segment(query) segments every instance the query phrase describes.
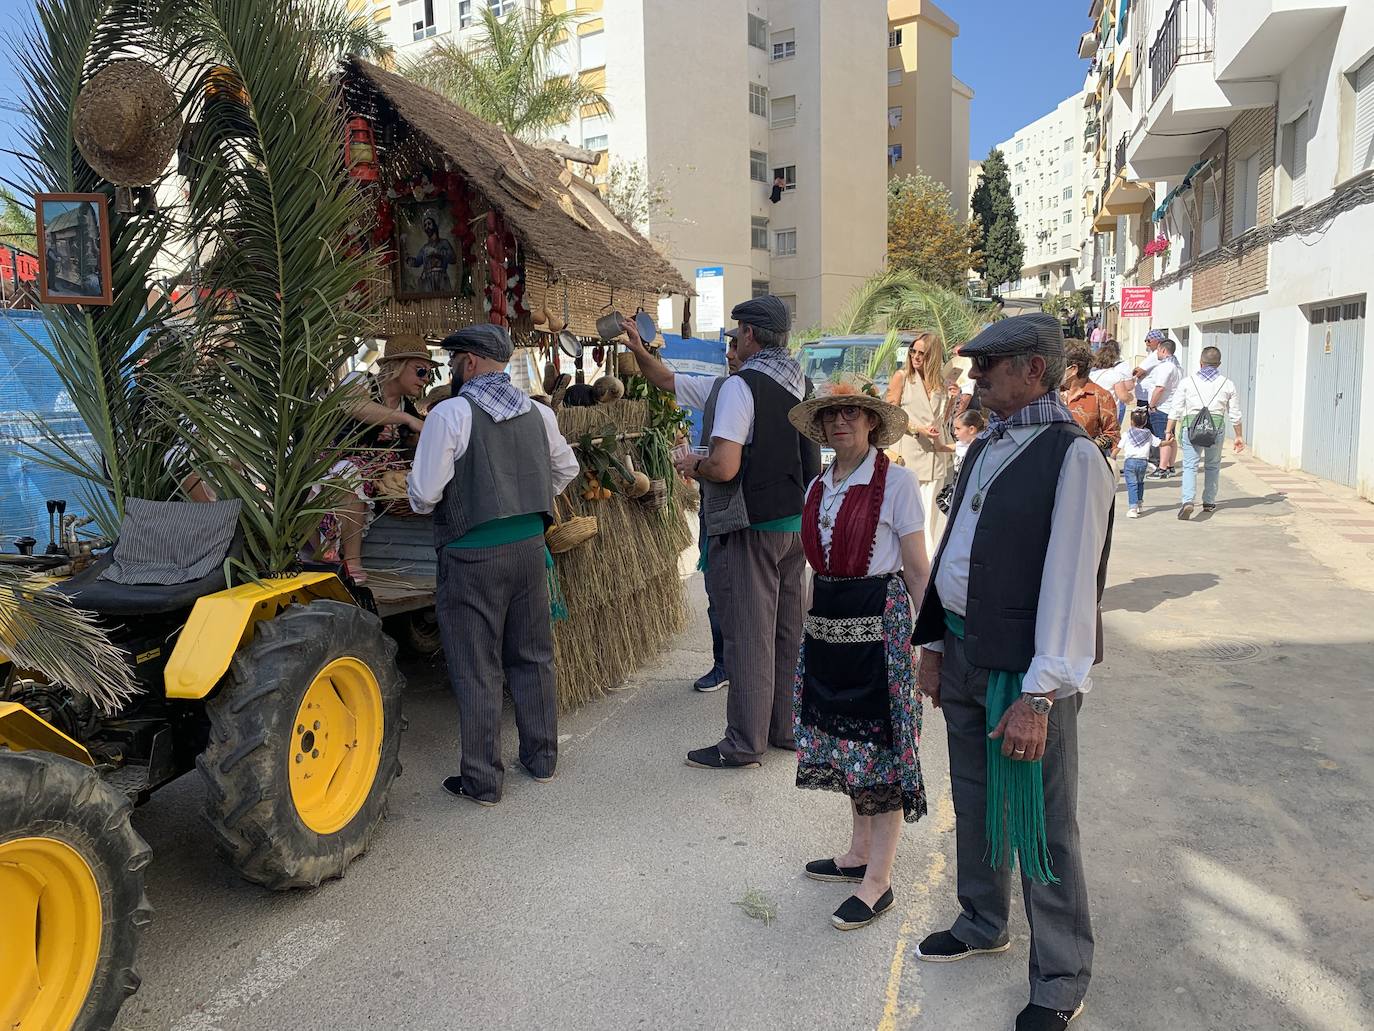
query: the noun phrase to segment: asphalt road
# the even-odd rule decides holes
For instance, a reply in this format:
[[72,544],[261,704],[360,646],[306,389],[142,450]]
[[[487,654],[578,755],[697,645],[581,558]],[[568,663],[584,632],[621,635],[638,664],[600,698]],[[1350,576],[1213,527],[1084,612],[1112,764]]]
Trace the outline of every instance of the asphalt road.
[[[897,908],[871,928],[841,935],[827,921],[847,889],[802,878],[803,861],[844,849],[845,803],[839,796],[795,790],[790,757],[775,752],[760,771],[706,772],[683,766],[683,751],[718,739],[725,695],[697,696],[688,685],[708,664],[709,639],[699,611],[693,626],[632,685],[565,718],[559,777],[543,786],[519,774],[511,738],[506,799],[490,810],[446,796],[438,782],[456,769],[456,716],[439,668],[409,667],[409,728],[389,818],[371,850],[340,880],[311,893],[272,894],[243,883],[215,858],[198,815],[203,790],[192,776],[160,792],[134,819],[155,850],[148,891],[157,913],[142,952],[143,989],[124,1007],[120,1029],[425,1028],[1006,1029],[1025,1000],[1027,940],[1017,900],[1013,950],[1001,956],[933,967],[914,959],[914,943],[955,916],[952,826],[941,716],[927,712],[922,752],[932,814],[906,830],[896,869]],[[1094,981],[1078,1029],[1314,1029],[1340,1031],[1374,1027],[1373,752],[1367,672],[1374,663],[1374,576],[1305,526],[1241,467],[1227,474],[1228,505],[1209,521],[1176,522],[1177,485],[1149,487],[1145,519],[1119,522],[1105,612],[1108,655],[1081,713],[1081,819],[1097,941]],[[777,908],[771,923],[751,918],[739,903],[752,890]]]

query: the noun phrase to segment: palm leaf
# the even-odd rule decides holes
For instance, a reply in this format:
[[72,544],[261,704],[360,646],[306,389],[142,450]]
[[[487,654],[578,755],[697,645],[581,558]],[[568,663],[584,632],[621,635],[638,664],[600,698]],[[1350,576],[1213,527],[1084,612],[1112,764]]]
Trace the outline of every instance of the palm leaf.
[[89,699],[105,714],[114,714],[141,689],[133,678],[125,653],[113,645],[93,615],[74,608],[65,597],[45,589],[47,582],[11,565],[0,565],[0,658],[11,662],[20,670],[35,673]]

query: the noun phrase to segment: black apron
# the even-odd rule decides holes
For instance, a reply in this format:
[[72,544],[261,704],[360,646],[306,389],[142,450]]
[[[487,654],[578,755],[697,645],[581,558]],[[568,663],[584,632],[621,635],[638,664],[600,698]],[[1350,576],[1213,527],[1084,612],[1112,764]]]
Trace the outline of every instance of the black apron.
[[892,737],[890,691],[886,659],[884,617],[890,580],[894,574],[853,578],[814,577],[812,608],[805,621],[800,719],[803,724],[841,738],[890,746]]

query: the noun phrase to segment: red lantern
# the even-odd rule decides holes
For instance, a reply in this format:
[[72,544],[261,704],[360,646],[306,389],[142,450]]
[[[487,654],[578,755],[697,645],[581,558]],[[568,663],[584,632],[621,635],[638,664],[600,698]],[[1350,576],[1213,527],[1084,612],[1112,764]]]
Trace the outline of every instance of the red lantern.
[[354,116],[346,122],[346,154],[350,176],[361,182],[374,183],[379,181],[380,176],[373,130],[365,118]]

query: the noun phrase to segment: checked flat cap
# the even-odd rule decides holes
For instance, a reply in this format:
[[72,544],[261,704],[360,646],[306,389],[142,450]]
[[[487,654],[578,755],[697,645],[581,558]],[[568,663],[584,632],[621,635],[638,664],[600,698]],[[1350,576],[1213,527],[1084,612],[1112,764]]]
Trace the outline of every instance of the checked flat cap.
[[1057,318],[1045,313],[1032,314],[1004,319],[992,324],[959,348],[959,353],[965,357],[984,356],[1008,356],[1028,354],[1037,354],[1045,356],[1059,356],[1065,353],[1063,330]]
[[[731,310],[730,317],[737,322],[784,334],[790,330],[790,317],[787,306],[777,297],[770,294],[739,303]],[[737,328],[726,332],[726,337],[734,337],[739,332]]]
[[513,345],[509,332],[504,327],[489,323],[475,325],[463,328],[445,338],[440,345],[443,349],[453,352],[471,353],[483,357],[500,361],[508,361],[513,353]]

